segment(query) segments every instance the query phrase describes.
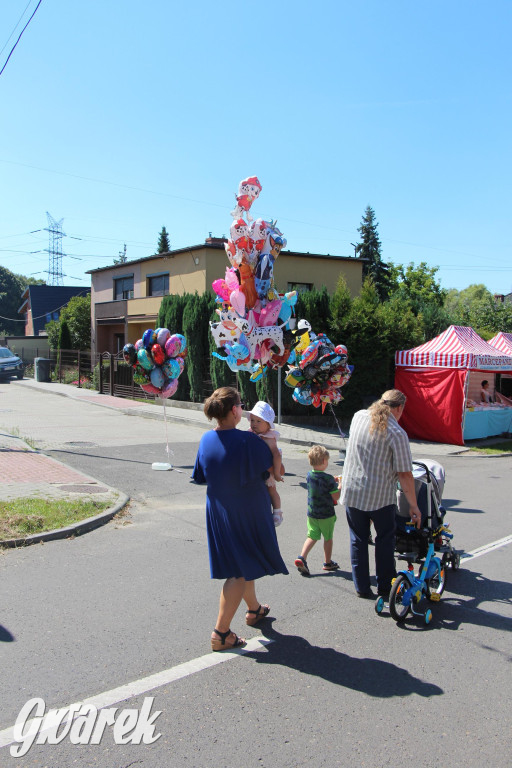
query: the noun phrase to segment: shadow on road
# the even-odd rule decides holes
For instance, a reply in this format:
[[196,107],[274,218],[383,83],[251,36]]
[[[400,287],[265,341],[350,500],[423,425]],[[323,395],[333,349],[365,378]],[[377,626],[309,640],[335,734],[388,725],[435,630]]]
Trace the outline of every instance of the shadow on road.
[[11,642],[15,641],[15,637],[2,625],[0,625],[0,642]]
[[282,634],[275,631],[269,619],[261,629],[263,636],[274,641],[265,648],[265,652],[248,652],[244,655],[252,658],[259,664],[278,664],[308,675],[322,678],[331,683],[362,692],[377,698],[403,697],[415,694],[425,697],[437,696],[444,693],[442,688],[414,677],[406,669],[388,662],[370,658],[354,658],[336,650],[312,645],[303,637]]

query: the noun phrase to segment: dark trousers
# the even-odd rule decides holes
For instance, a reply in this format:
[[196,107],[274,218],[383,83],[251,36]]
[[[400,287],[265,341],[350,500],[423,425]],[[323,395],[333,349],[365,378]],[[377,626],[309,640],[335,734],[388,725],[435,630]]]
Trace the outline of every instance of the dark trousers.
[[395,543],[395,516],[398,508],[393,504],[377,510],[368,512],[352,507],[346,507],[347,520],[350,530],[350,547],[353,581],[357,592],[367,592],[371,589],[370,581],[368,543],[372,521],[376,530],[375,549],[375,563],[378,594],[387,594],[390,590],[392,578],[396,575],[394,555]]

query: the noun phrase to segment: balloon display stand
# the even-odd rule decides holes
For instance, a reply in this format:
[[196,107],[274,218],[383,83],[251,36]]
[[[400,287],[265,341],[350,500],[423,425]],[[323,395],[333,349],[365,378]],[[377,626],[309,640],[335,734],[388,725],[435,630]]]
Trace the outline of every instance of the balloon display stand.
[[165,471],[170,470],[172,469],[172,465],[170,463],[164,462],[156,462],[152,463],[152,470],[158,470]]

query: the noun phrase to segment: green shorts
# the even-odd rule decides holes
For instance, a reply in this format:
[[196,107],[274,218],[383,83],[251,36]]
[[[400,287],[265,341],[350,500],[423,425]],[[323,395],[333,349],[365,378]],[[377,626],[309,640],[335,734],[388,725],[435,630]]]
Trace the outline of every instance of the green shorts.
[[307,537],[318,542],[323,535],[325,541],[328,541],[333,538],[334,527],[337,519],[336,514],[328,518],[318,519],[307,516]]

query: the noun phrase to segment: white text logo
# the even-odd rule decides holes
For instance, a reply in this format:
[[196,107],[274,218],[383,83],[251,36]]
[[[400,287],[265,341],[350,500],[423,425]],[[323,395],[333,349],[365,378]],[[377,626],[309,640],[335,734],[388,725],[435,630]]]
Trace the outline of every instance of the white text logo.
[[155,722],[162,711],[150,712],[155,697],[145,697],[141,709],[119,709],[115,707],[100,709],[91,704],[79,703],[60,709],[51,709],[45,714],[45,701],[41,698],[32,698],[22,708],[18,716],[13,730],[14,738],[18,744],[11,746],[10,752],[13,757],[21,757],[27,753],[33,744],[59,744],[67,737],[72,744],[99,744],[107,726],[112,727],[115,744],[151,744],[158,740],[162,734],[155,734]]

